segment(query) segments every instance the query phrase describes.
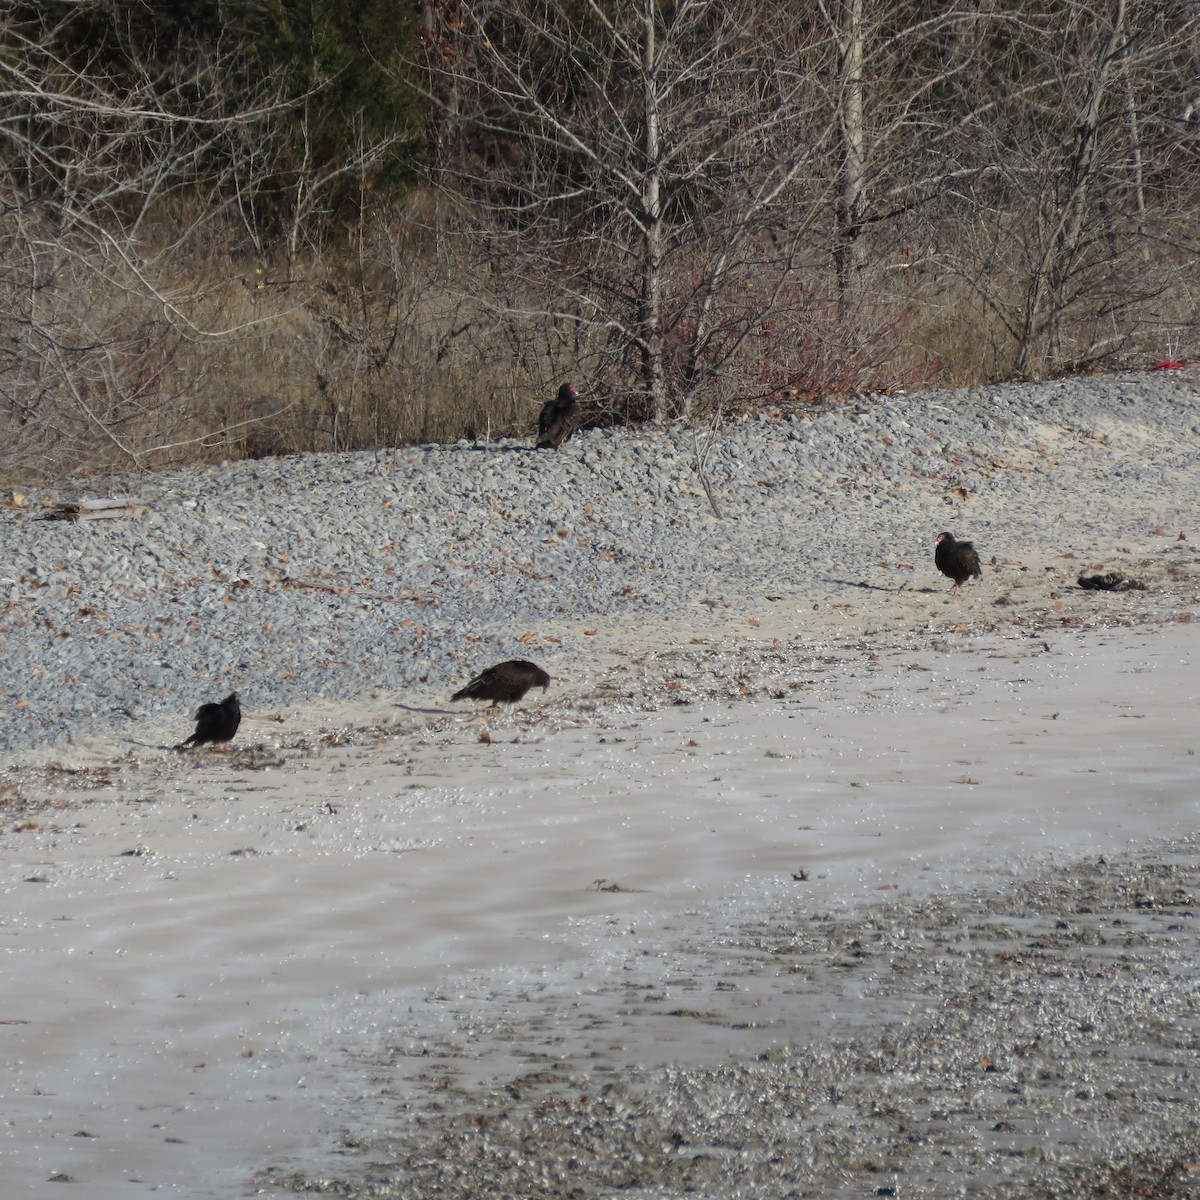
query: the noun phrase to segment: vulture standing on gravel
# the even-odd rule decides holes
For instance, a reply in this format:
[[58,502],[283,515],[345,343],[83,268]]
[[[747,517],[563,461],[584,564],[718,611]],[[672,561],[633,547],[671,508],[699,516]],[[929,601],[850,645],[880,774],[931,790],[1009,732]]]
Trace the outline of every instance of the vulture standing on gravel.
[[234,692],[220,702],[210,702],[201,705],[195,714],[196,730],[191,736],[177,746],[176,750],[182,750],[191,745],[201,746],[207,743],[223,743],[231,741],[239,728],[241,713],[238,693]]
[[452,701],[471,699],[488,701],[495,705],[503,703],[517,704],[531,688],[540,686],[544,691],[549,688],[551,680],[549,674],[535,664],[526,660],[509,660],[487,668],[451,697]]
[[550,448],[557,449],[568,440],[578,427],[582,415],[576,387],[570,383],[564,383],[560,388],[556,397],[545,404],[540,412],[538,438],[536,445],[538,449]]
[[983,576],[978,555],[971,541],[957,541],[950,532],[940,532],[935,539],[935,564],[940,572],[955,581],[952,593],[960,593],[962,585],[971,578],[979,579]]

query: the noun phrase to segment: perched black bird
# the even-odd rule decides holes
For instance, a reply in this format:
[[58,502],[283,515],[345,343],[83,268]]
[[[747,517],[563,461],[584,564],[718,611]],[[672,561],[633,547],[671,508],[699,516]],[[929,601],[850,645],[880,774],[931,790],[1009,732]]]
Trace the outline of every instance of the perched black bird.
[[556,397],[544,405],[540,413],[537,448],[558,448],[569,439],[578,427],[582,416],[582,411],[577,398],[578,392],[572,383],[564,383],[559,389]]
[[201,746],[207,743],[228,743],[235,735],[240,724],[241,712],[238,693],[234,692],[221,701],[202,704],[195,714],[196,730],[191,736],[177,746],[176,750],[182,750],[191,745]]
[[452,701],[467,699],[484,700],[496,705],[503,703],[517,704],[531,688],[540,686],[544,691],[550,687],[551,679],[548,673],[533,663],[526,660],[509,660],[487,668],[451,697]]
[[955,581],[951,594],[960,592],[963,584],[971,578],[982,578],[982,573],[978,555],[971,541],[957,541],[950,532],[940,532],[935,540],[935,565],[941,573]]

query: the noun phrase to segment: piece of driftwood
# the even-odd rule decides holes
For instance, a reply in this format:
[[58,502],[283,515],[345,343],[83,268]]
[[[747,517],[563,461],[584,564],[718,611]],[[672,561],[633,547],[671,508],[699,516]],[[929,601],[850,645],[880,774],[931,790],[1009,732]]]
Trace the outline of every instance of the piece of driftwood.
[[140,502],[130,497],[116,497],[118,498],[88,499],[71,502],[62,502],[54,506],[47,515],[47,519],[79,521],[113,519],[136,515]]
[[1077,581],[1078,586],[1083,589],[1113,591],[1147,590],[1145,584],[1139,580],[1127,577],[1119,572],[1113,571],[1102,575],[1080,575]]

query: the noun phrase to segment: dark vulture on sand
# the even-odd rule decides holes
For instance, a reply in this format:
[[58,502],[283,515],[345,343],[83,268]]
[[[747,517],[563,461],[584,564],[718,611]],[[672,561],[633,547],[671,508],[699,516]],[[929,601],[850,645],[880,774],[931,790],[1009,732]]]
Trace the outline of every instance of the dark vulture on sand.
[[581,419],[582,411],[577,398],[578,392],[572,383],[564,383],[559,389],[556,397],[545,404],[540,412],[537,448],[559,448],[577,429]]
[[221,701],[202,704],[195,714],[196,730],[191,736],[177,746],[176,750],[182,750],[191,745],[201,746],[207,743],[222,743],[231,741],[240,725],[241,713],[238,693],[234,692]]
[[950,532],[940,532],[935,540],[935,564],[940,572],[955,581],[952,593],[960,592],[962,585],[971,578],[982,578],[982,573],[978,555],[971,541],[957,541]]
[[502,703],[517,704],[532,687],[541,687],[544,691],[550,687],[551,678],[548,673],[533,663],[526,660],[510,660],[487,668],[452,696],[452,701],[467,699],[488,701],[495,705]]

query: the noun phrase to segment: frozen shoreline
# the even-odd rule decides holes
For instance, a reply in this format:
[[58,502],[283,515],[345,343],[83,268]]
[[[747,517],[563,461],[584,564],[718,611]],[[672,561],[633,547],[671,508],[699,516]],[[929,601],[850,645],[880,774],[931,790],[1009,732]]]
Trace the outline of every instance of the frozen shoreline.
[[[1190,622],[1062,632],[1041,636],[959,635],[956,642],[807,648],[802,641],[694,646],[688,656],[630,664],[593,697],[533,705],[485,726],[472,714],[426,715],[418,732],[363,732],[311,743],[309,749],[181,756],[151,751],[70,796],[32,771],[31,792],[47,784],[46,798],[0,836],[0,870],[12,915],[5,928],[12,969],[3,1005],[11,1060],[4,1153],[13,1196],[38,1195],[41,1183],[61,1171],[103,1200],[137,1194],[139,1186],[195,1198],[250,1194],[244,1182],[259,1167],[268,1192],[300,1173],[309,1179],[344,1178],[365,1194],[421,1195],[430,1170],[460,1172],[448,1195],[472,1195],[482,1169],[462,1137],[471,1114],[495,1109],[560,1111],[545,1096],[622,1089],[711,1087],[711,1072],[723,1073],[731,1097],[765,1054],[793,1064],[788,1046],[885,1027],[922,993],[916,961],[900,1008],[885,996],[897,962],[946,931],[860,956],[853,943],[878,925],[917,929],[945,899],[954,912],[1028,881],[1031,888],[1080,855],[1117,859],[1129,845],[1182,837],[1196,829],[1195,718],[1200,640]],[[646,711],[603,695],[635,670],[652,670],[693,702]],[[432,1153],[396,1176],[395,1191],[352,1182],[391,1170],[369,1166],[395,1153]],[[1187,953],[1189,921],[1155,941],[1153,964]],[[755,694],[735,700],[712,691],[740,663],[739,687]],[[954,969],[985,987],[987,959],[967,956]],[[761,1171],[746,1174],[746,1194],[774,1195]],[[1021,929],[1014,915],[990,918],[992,929]],[[812,1121],[839,1119],[840,1109],[811,1108]],[[769,947],[800,940],[809,958]]]
[[[986,497],[954,498],[932,473],[878,491],[836,486],[824,505],[805,492],[769,510],[775,526],[703,523],[694,562],[625,564],[640,589],[661,574],[663,601],[557,611],[581,562],[475,616],[530,615],[488,634],[467,613],[432,636],[423,684],[389,663],[360,691],[343,674],[324,701],[294,681],[253,694],[233,752],[171,753],[189,724],[167,691],[130,691],[145,708],[64,746],[39,735],[37,713],[11,737],[0,854],[9,965],[0,1016],[10,1058],[0,1159],[9,1195],[39,1197],[56,1175],[83,1183],[91,1200],[125,1200],[148,1191],[200,1200],[311,1187],[362,1196],[591,1195],[851,1196],[902,1185],[901,1195],[1041,1195],[1118,1170],[1185,1170],[1171,1155],[1195,1133],[1187,1062],[1197,1039],[1195,845],[1200,575],[1193,507],[1200,456],[1171,421],[1196,420],[1194,385],[1171,418],[1051,437],[1023,468],[1014,455]],[[557,677],[552,692],[498,718],[447,704],[448,676],[511,650],[546,661]],[[146,654],[123,638],[82,641],[25,677],[50,630],[4,659],[6,701],[51,694],[83,645],[112,647],[115,673]],[[932,533],[945,526],[979,541],[986,575],[957,598],[932,568]],[[210,599],[249,618],[276,593],[247,569],[247,585],[205,584]],[[344,606],[345,645],[359,646],[385,616],[326,591],[314,603]],[[1146,591],[1085,593],[1075,576],[1102,567],[1144,579]],[[23,582],[10,609],[7,639],[33,630]],[[366,562],[351,545],[335,560],[348,588]],[[124,620],[177,603],[165,585]],[[719,560],[730,565],[701,590],[688,583]],[[893,531],[918,527],[910,558]],[[340,470],[352,459],[277,469]],[[144,595],[117,579],[111,597]],[[536,623],[536,645],[513,635]]]

